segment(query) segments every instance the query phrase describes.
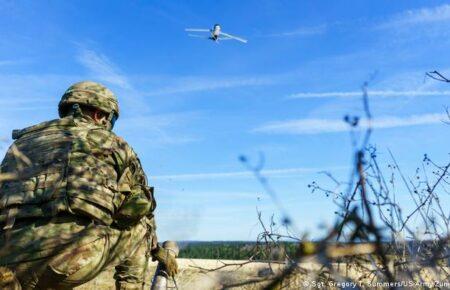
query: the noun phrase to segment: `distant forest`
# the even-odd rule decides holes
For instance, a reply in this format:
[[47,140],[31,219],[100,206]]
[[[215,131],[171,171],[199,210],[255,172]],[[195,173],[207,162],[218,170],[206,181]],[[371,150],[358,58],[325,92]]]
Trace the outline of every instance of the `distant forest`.
[[289,256],[293,256],[298,248],[298,244],[289,242],[281,243],[267,251],[255,251],[255,247],[264,247],[253,242],[179,242],[180,249],[179,258],[206,259],[246,260],[251,258],[254,260],[285,260],[286,254]]
[[[283,261],[288,257],[296,256],[296,252],[299,248],[299,244],[294,242],[262,243],[238,241],[213,241],[209,242],[189,241],[179,241],[178,244],[180,248],[179,258],[202,259],[242,260],[267,261],[267,260],[278,261]],[[386,255],[395,255],[395,252],[403,249],[408,248],[411,254],[415,255],[420,252],[421,248],[425,248],[429,251],[438,251],[440,246],[435,244],[432,240],[427,240],[419,242],[412,240],[403,243],[393,243],[385,240],[382,245]],[[359,244],[357,243],[347,243],[350,244]],[[340,257],[338,260],[343,261]],[[316,243],[317,247],[320,244]]]

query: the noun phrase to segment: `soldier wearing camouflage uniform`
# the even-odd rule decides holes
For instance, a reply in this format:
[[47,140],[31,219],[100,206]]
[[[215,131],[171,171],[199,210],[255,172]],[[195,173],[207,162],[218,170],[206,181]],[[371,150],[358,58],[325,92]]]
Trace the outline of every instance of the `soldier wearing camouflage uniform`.
[[157,244],[153,212],[156,205],[153,195],[153,189],[147,185],[146,177],[136,154],[126,142],[111,131],[119,114],[117,98],[110,90],[98,83],[86,81],[72,85],[64,94],[59,104],[59,119],[43,123],[13,132],[14,143],[9,149],[1,165],[0,202],[0,265],[13,270],[23,289],[70,289],[94,278],[108,266],[115,266],[116,289],[142,289],[147,264],[150,256],[162,263],[170,275],[175,275],[177,271],[176,260]]

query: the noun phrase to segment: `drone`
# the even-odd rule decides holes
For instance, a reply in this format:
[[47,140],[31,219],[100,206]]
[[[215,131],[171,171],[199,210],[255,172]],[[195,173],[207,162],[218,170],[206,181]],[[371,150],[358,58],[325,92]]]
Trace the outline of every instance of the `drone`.
[[234,36],[224,32],[222,32],[221,27],[219,24],[215,24],[212,29],[205,29],[189,28],[185,29],[185,31],[190,32],[208,32],[210,35],[206,37],[201,35],[188,34],[189,36],[194,37],[206,38],[215,42],[219,42],[219,40],[236,40],[243,43],[247,43],[247,40],[240,37]]

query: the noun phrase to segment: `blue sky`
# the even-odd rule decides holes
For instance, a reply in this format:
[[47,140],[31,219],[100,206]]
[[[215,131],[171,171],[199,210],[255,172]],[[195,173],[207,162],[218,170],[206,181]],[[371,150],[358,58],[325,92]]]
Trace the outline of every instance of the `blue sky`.
[[[262,210],[265,218],[278,211],[258,183],[237,159],[243,154],[256,163],[261,153],[265,156],[265,174],[301,230],[317,238],[320,234],[317,226],[333,222],[335,206],[331,199],[319,194],[311,194],[306,185],[312,181],[329,182],[319,172],[326,169],[342,179],[348,178],[351,162],[351,139],[342,117],[346,114],[361,114],[360,88],[363,82],[372,78],[369,88],[376,129],[372,141],[379,149],[381,159],[387,157],[387,148],[393,151],[403,169],[411,173],[420,163],[424,153],[443,163],[448,161],[448,126],[442,122],[450,93],[450,85],[425,79],[424,72],[437,69],[450,75],[450,6],[444,1],[257,1],[94,1],[0,1],[0,135],[3,139],[2,155],[8,144],[11,130],[57,117],[57,103],[64,90],[73,82],[88,79],[102,82],[118,94],[122,112],[115,131],[128,141],[139,154],[158,199],[157,217],[160,239],[205,240],[252,240],[260,230],[257,222],[256,207]],[[220,22],[224,31],[247,38],[248,44],[230,41],[218,43],[188,37],[184,30],[188,27],[209,27]]]

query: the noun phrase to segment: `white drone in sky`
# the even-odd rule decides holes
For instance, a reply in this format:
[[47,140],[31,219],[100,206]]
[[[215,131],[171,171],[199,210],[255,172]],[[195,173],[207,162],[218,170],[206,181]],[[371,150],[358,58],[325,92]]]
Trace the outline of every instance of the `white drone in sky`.
[[[220,40],[235,40],[239,41],[243,43],[247,43],[247,40],[239,37],[228,34],[229,33],[222,32],[221,27],[219,24],[215,24],[212,29],[203,29],[189,28],[185,29],[185,31],[190,32],[207,32],[211,35],[205,38],[207,38],[216,42]],[[204,38],[204,36],[200,35],[187,34],[192,37],[197,37]]]

